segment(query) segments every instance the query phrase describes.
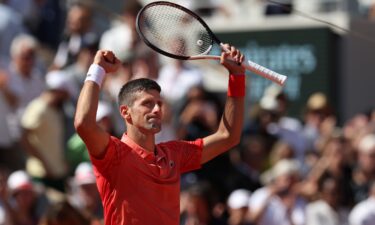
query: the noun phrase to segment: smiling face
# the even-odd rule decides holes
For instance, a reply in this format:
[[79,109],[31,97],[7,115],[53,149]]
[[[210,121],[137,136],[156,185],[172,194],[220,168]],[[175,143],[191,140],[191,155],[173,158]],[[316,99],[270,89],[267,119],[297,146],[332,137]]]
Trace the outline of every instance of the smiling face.
[[159,92],[156,90],[146,90],[144,91],[139,91],[133,96],[135,97],[133,102],[130,106],[124,105],[120,107],[121,113],[126,121],[128,128],[132,126],[136,128],[143,133],[148,133],[155,134],[161,131],[162,117],[162,108],[163,102]]

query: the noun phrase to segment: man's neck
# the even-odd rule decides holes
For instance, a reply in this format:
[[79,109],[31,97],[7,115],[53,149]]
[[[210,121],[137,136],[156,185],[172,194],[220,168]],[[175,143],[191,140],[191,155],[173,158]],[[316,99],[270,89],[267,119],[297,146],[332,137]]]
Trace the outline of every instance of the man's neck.
[[155,146],[155,135],[153,134],[145,134],[135,129],[128,129],[127,134],[127,136],[137,144],[146,150],[150,152],[154,152]]

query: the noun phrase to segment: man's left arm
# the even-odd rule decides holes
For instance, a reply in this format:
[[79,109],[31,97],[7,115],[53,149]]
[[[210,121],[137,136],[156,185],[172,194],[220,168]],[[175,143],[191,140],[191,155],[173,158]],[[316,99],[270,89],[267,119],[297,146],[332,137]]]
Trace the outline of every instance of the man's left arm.
[[244,118],[244,109],[245,87],[245,69],[240,64],[243,62],[244,58],[240,51],[233,47],[226,45],[225,47],[231,51],[223,51],[221,58],[221,64],[229,71],[229,80],[227,97],[224,111],[217,131],[213,134],[204,138],[203,141],[203,149],[201,161],[201,164],[205,163],[236,145],[240,142]]

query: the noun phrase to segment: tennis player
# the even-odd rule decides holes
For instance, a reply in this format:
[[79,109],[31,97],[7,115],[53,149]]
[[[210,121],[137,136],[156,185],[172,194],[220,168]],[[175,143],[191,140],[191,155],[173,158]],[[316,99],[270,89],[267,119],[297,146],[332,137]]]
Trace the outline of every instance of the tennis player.
[[160,87],[155,81],[143,78],[130,81],[123,86],[118,96],[119,110],[127,128],[121,139],[111,136],[100,128],[96,123],[96,114],[100,89],[103,80],[106,74],[116,71],[121,63],[111,51],[98,51],[88,72],[87,77],[80,94],[75,119],[75,128],[87,146],[94,168],[98,187],[104,207],[104,219],[106,225],[126,225],[130,224],[149,225],[179,225],[179,207],[180,175],[185,172],[197,169],[203,164],[237,144],[240,140],[244,114],[245,76],[245,69],[239,65],[244,59],[242,53],[234,47],[226,46],[228,50],[221,53],[221,64],[229,71],[229,81],[227,97],[225,108],[218,130],[211,135],[194,141],[170,141],[165,143],[155,144],[155,134],[161,130],[163,101],[160,95]]

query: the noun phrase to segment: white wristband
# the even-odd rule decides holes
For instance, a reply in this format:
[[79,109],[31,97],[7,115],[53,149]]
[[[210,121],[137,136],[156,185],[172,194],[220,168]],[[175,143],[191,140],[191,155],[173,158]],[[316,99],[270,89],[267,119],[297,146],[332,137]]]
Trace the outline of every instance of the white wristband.
[[103,81],[106,74],[104,68],[97,64],[91,64],[91,65],[87,73],[87,75],[85,81],[92,81],[96,83],[101,87]]

